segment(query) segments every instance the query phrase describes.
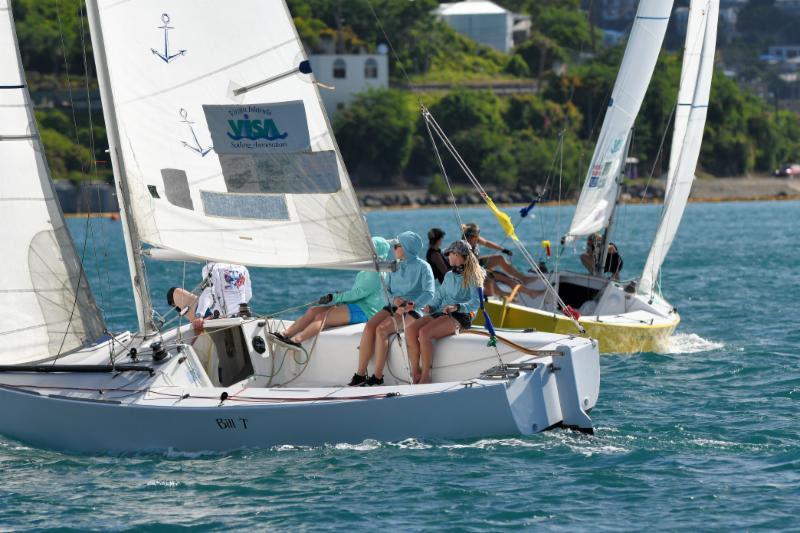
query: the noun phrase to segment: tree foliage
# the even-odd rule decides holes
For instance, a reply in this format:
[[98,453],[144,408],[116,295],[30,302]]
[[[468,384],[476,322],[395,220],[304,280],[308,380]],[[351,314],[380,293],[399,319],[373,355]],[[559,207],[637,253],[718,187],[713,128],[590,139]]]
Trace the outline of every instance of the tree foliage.
[[401,91],[373,89],[357,97],[355,101],[339,114],[335,123],[335,131],[339,146],[353,178],[363,185],[380,185],[391,183],[400,177],[407,163],[411,152],[416,112],[409,94]]

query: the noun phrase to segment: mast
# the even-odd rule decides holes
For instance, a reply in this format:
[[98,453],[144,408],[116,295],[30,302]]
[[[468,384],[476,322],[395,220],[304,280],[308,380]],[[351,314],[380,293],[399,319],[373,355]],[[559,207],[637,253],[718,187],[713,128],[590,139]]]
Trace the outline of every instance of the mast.
[[604,272],[605,263],[607,259],[608,251],[608,247],[613,229],[617,209],[621,195],[622,189],[621,185],[627,169],[627,161],[629,154],[633,133],[633,129],[631,129],[627,137],[624,155],[617,179],[617,192],[613,208],[610,215],[608,224],[603,234],[602,245],[602,252],[599,266],[595,264],[595,268],[599,270],[599,275],[602,276]]
[[117,194],[120,201],[121,218],[136,311],[139,330],[145,337],[155,332],[156,328],[152,320],[152,308],[137,225],[132,213],[124,161],[119,151],[120,141],[119,130],[115,110],[114,99],[110,81],[97,0],[86,0],[87,12],[99,85],[113,171]]

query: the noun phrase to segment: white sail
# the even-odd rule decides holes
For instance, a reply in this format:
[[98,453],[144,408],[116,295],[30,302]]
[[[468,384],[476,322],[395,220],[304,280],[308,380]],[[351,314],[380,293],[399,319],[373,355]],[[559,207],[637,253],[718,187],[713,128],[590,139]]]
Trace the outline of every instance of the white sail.
[[674,119],[674,124],[666,186],[665,190],[670,190],[677,166],[685,136],[699,72],[699,66],[706,28],[706,22],[710,0],[691,0],[688,18],[679,90]]
[[106,115],[114,113],[119,145],[112,147],[125,175],[122,180],[137,238],[155,247],[205,259],[272,267],[316,267],[354,263],[373,259],[368,230],[329,126],[312,75],[306,73],[305,55],[284,0],[202,0],[182,2],[99,0],[99,27],[93,27],[93,39],[103,45],[109,86],[104,87]]
[[652,76],[663,41],[673,4],[673,0],[641,0],[630,34],[618,75],[611,96],[592,160],[570,228],[565,241],[570,242],[576,237],[598,232],[607,226],[614,208],[618,190],[617,178],[624,162],[626,140],[637,116]]
[[653,291],[661,267],[674,239],[687,203],[700,152],[705,125],[714,65],[719,7],[719,0],[710,0],[707,7],[708,11],[705,21],[705,28],[696,84],[691,103],[691,108],[686,127],[686,131],[676,164],[672,183],[666,194],[662,217],[643,272],[640,280],[639,292],[646,295]]
[[7,0],[0,0],[0,162],[0,239],[2,243],[3,265],[0,281],[0,293],[3,311],[0,315],[0,364],[12,364],[40,360],[72,350],[100,337],[105,328],[92,296],[62,215],[49,174],[38,132],[19,54],[10,6]]

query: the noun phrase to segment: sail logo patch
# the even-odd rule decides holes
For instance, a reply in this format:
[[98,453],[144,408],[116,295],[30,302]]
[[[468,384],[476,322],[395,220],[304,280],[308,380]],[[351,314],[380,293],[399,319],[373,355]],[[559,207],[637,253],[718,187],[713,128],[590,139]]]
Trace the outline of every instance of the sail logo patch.
[[219,154],[253,154],[292,153],[310,151],[310,139],[305,107],[301,100],[281,103],[226,105],[203,105],[215,152]]
[[598,186],[598,182],[600,178],[603,166],[602,164],[597,164],[592,167],[592,171],[590,176],[589,185],[590,188]]
[[230,128],[226,135],[233,140],[239,140],[243,139],[256,140],[263,139],[271,141],[287,139],[288,133],[280,133],[273,119],[266,119],[250,120],[249,114],[244,114],[243,119],[235,120],[227,120]]
[[611,150],[611,154],[614,154],[618,152],[622,148],[623,140],[622,138],[617,138],[612,141]]

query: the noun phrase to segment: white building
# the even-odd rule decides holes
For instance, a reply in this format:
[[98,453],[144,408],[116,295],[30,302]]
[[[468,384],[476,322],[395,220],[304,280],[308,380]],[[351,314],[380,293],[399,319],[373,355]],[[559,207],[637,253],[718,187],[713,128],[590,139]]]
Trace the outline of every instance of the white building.
[[352,101],[355,95],[371,88],[387,88],[389,84],[388,59],[387,54],[322,54],[309,56],[315,78],[321,83],[334,88],[333,91],[320,86],[320,92],[328,115],[332,117]]
[[441,4],[433,12],[460,33],[478,42],[489,46],[499,51],[508,53],[513,47],[514,14],[500,6],[488,0],[467,0],[459,2]]

